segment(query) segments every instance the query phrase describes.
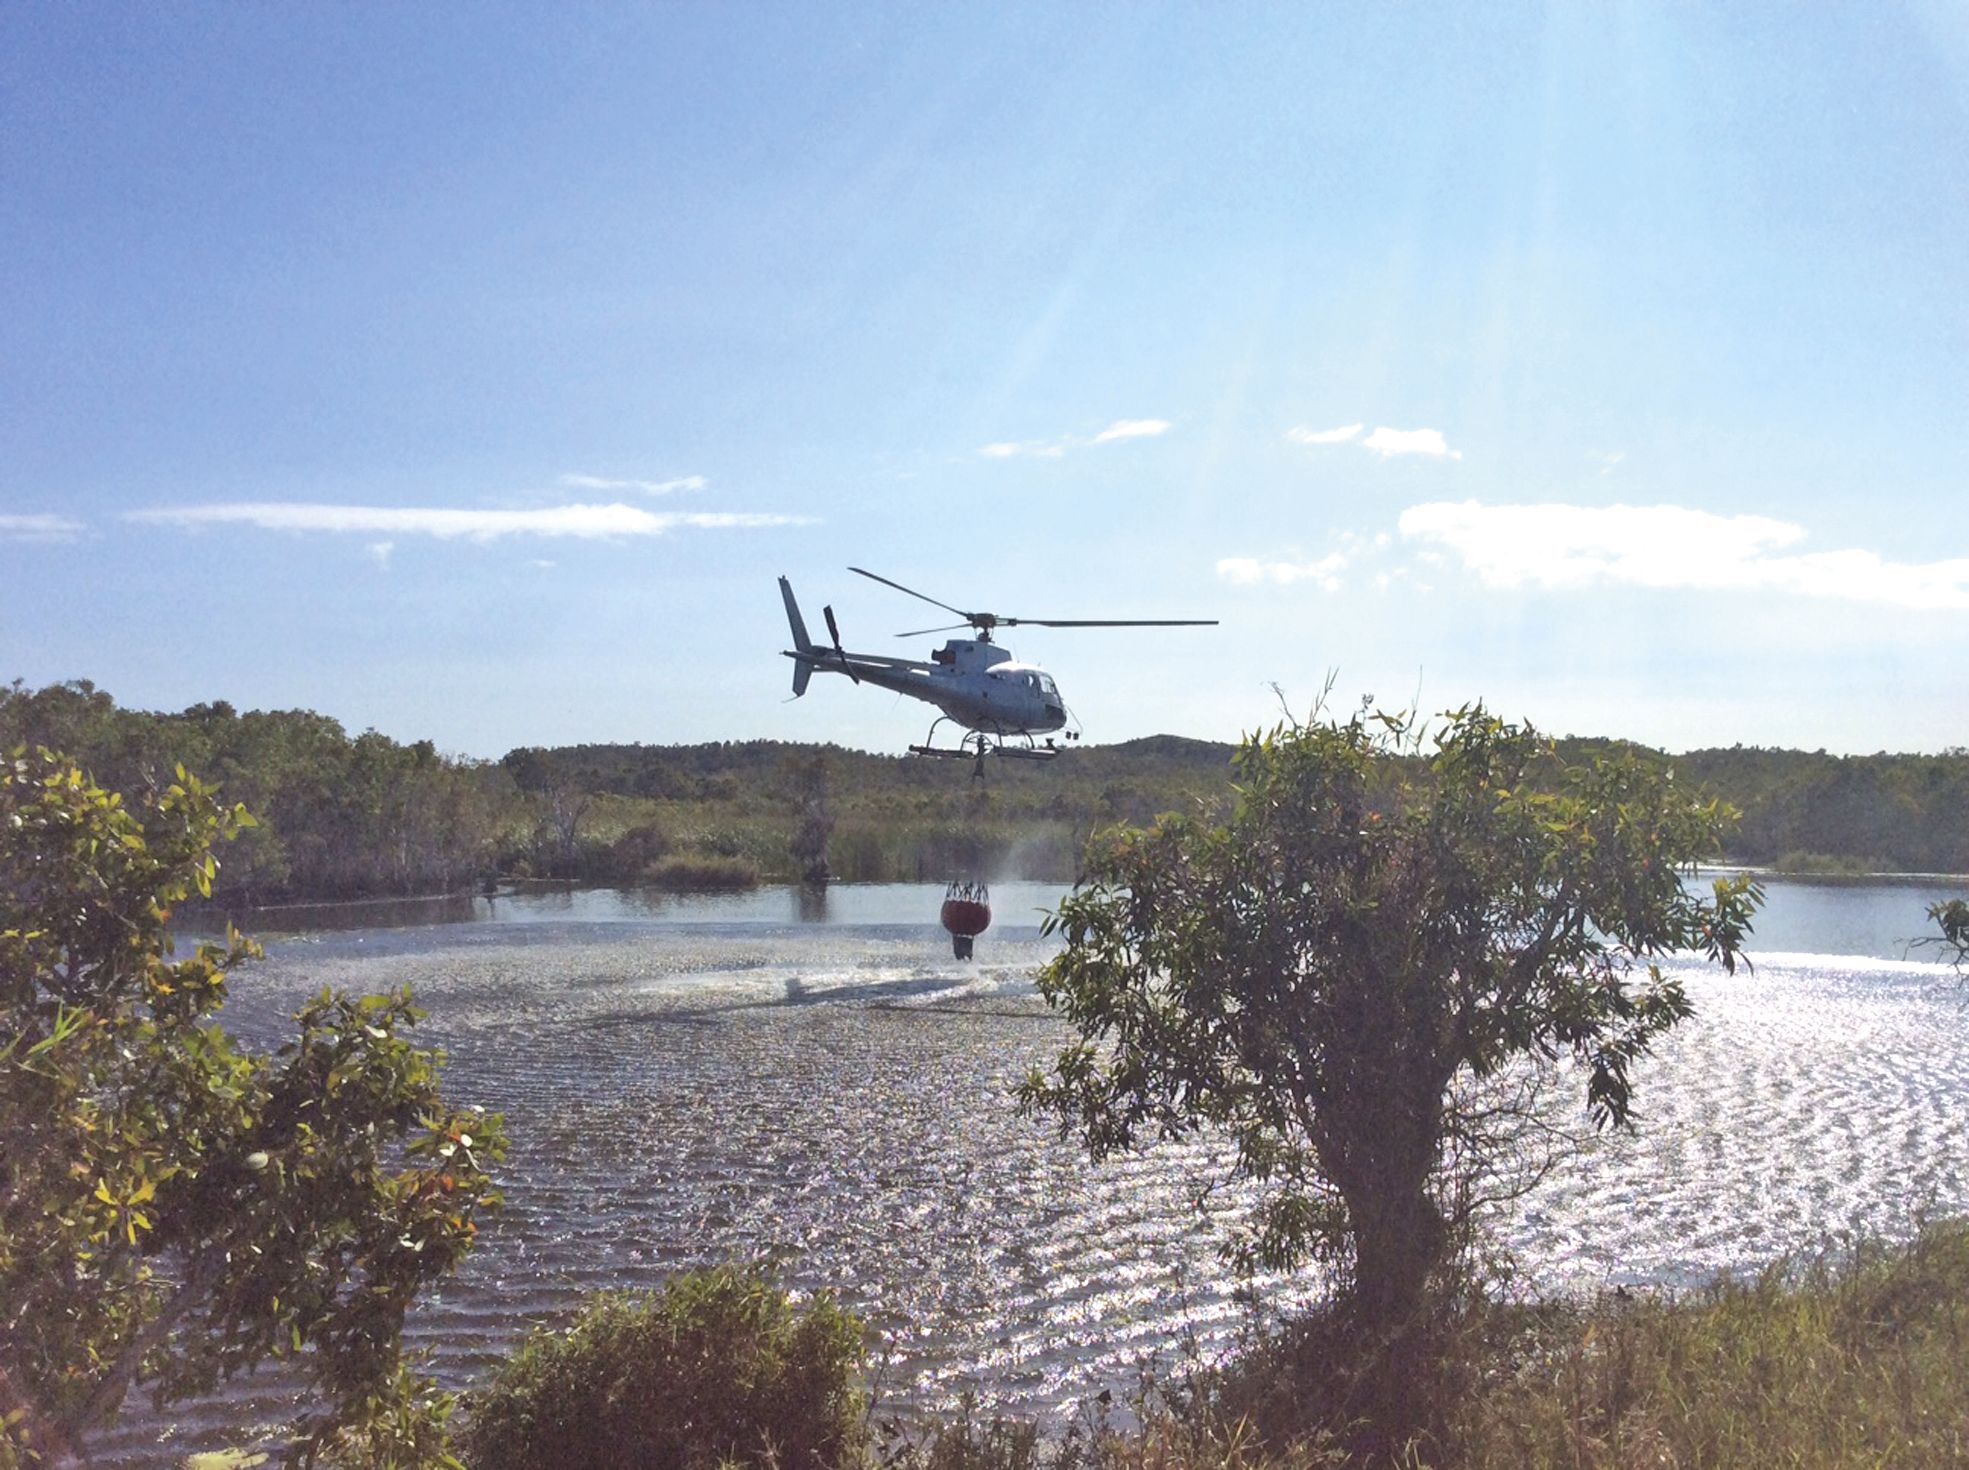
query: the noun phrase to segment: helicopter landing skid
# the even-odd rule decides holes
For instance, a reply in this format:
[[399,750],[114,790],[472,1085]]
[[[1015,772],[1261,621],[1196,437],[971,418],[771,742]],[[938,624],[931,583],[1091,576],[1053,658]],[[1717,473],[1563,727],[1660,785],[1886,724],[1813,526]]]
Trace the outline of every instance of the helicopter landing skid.
[[968,759],[974,761],[974,776],[982,776],[986,755],[1033,761],[1049,761],[1061,753],[1050,740],[1043,746],[1036,743],[1030,734],[1024,736],[1024,744],[1008,744],[1006,736],[1000,732],[971,731],[955,747],[939,747],[933,744],[937,727],[944,722],[940,719],[933,725],[925,743],[908,747],[910,753],[937,758]]
[[984,746],[940,747],[925,745],[910,745],[908,750],[911,754],[930,757],[960,759],[978,759],[985,755],[1014,759],[1048,762],[1062,753],[1058,748],[988,745]]

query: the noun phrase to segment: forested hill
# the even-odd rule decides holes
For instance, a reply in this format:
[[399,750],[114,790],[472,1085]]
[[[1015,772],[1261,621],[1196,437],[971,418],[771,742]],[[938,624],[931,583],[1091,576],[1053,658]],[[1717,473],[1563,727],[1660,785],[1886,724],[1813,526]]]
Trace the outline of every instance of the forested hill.
[[1839,757],[1824,753],[1736,746],[1693,751],[1671,758],[1678,773],[1726,797],[1743,814],[1731,856],[1805,871],[1826,870],[1961,873],[1969,871],[1969,751],[1958,747],[1940,755],[1884,754]]
[[[43,744],[79,758],[103,784],[125,791],[168,779],[178,763],[221,786],[262,821],[226,853],[219,889],[235,902],[447,891],[501,877],[546,876],[616,881],[729,881],[794,876],[819,852],[835,879],[871,881],[969,876],[1069,879],[1093,829],[1174,809],[1212,809],[1230,797],[1230,745],[1169,736],[1069,749],[1049,764],[991,761],[985,779],[973,780],[970,763],[875,754],[819,745],[750,740],[684,746],[593,745],[515,750],[496,762],[444,757],[427,741],[404,745],[374,732],[351,735],[332,719],[309,711],[241,712],[221,701],[167,714],[129,710],[82,681],[32,690],[0,685],[0,749]],[[1811,871],[1969,872],[1969,754],[1856,756],[1739,747],[1650,756],[1739,807],[1745,816],[1726,857]],[[1569,739],[1561,747],[1578,755],[1619,742]]]

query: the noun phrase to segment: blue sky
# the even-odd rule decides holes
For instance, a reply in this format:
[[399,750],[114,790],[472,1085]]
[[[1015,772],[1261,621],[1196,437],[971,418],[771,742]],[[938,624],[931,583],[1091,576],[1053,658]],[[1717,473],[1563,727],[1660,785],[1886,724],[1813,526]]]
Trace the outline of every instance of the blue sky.
[[1221,627],[1163,633],[1022,630],[1007,642],[1054,672],[1092,741],[1165,731],[1229,739],[1319,690],[1439,708],[1474,698],[1558,732],[1624,734],[1675,748],[1721,743],[1930,750],[1969,742],[1969,248],[1969,13],[1956,6],[168,6],[12,4],[0,24],[0,678],[90,678],[135,706],[305,707],[472,755],[573,740],[828,739],[885,751],[922,737],[926,710],[828,678],[791,704],[775,575],[835,609],[850,647],[921,654],[933,611],[845,572],[860,564],[960,605],[1037,617],[1220,617]]

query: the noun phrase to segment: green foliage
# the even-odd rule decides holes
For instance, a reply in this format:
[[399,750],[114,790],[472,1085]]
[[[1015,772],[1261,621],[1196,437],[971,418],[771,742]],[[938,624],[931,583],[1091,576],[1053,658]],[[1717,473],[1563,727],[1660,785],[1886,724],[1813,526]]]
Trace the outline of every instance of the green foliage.
[[1955,899],[1930,905],[1927,918],[1936,926],[1937,933],[1916,941],[1917,946],[1940,950],[1946,962],[1951,963],[1959,970],[1969,966],[1969,900]]
[[457,891],[490,871],[495,844],[517,801],[508,774],[497,767],[444,759],[427,741],[402,746],[372,731],[350,738],[334,720],[306,711],[238,713],[222,702],[164,716],[117,708],[109,696],[84,681],[30,692],[17,683],[0,687],[0,751],[18,744],[64,750],[100,784],[130,800],[168,785],[179,765],[198,772],[254,811],[260,822],[237,835],[214,890],[220,898],[248,904],[292,896],[327,898]]
[[1737,747],[1694,751],[1675,758],[1679,774],[1727,797],[1743,814],[1727,850],[1733,860],[1770,864],[1800,853],[1866,867],[1867,871],[1969,872],[1969,753],[1959,749],[1936,755],[1884,754],[1857,756]]
[[1218,1130],[1235,1144],[1237,1173],[1266,1186],[1240,1254],[1246,1263],[1278,1268],[1317,1255],[1337,1267],[1350,1304],[1370,1330],[1407,1319],[1453,1251],[1489,1171],[1511,1148],[1503,1129],[1520,1117],[1500,1088],[1533,1061],[1570,1054],[1584,1072],[1586,1109],[1603,1126],[1630,1121],[1630,1063],[1691,1011],[1681,987],[1652,964],[1664,952],[1693,949],[1733,968],[1759,893],[1745,878],[1717,880],[1706,899],[1684,889],[1681,874],[1719,845],[1726,810],[1682,792],[1671,776],[1626,752],[1569,765],[1536,733],[1471,708],[1453,713],[1428,740],[1405,718],[1375,714],[1274,730],[1239,749],[1236,809],[1222,826],[1179,816],[1097,838],[1086,878],[1051,921],[1066,946],[1040,974],[1041,991],[1084,1037],[1024,1084],[1023,1099],[1100,1155],[1146,1140]]
[[478,1470],[706,1470],[734,1463],[769,1470],[824,1470],[843,1462],[863,1443],[865,1406],[856,1381],[865,1351],[861,1324],[824,1295],[800,1307],[758,1270],[722,1267],[679,1275],[655,1295],[597,1297],[566,1332],[538,1331],[529,1337],[484,1391],[473,1395],[463,1443],[465,1459]]
[[[638,883],[648,860],[629,871],[614,844],[631,829],[656,828],[670,844],[661,855],[739,857],[770,878],[802,880],[824,856],[830,880],[943,882],[955,874],[1073,880],[1088,834],[1112,823],[1148,824],[1163,811],[1229,811],[1232,747],[1169,736],[1069,749],[1049,764],[994,763],[980,784],[963,764],[768,741],[717,742],[685,746],[599,745],[516,749],[496,764],[444,758],[424,742],[403,746],[371,731],[352,738],[333,720],[307,711],[239,712],[221,700],[168,715],[120,709],[107,694],[80,680],[36,690],[0,685],[0,749],[19,743],[65,749],[103,785],[131,797],[165,783],[178,763],[215,781],[262,819],[234,842],[214,891],[229,903],[460,891],[497,873],[611,883]],[[1723,856],[1748,863],[1801,862],[1803,871],[1911,870],[1969,872],[1969,754],[1848,756],[1740,748],[1691,752],[1672,762],[1679,780],[1726,798],[1745,813]],[[1615,740],[1563,740],[1559,751],[1571,762],[1624,753],[1666,768],[1667,756]],[[814,772],[824,771],[824,798],[814,801]]]
[[676,891],[723,891],[749,889],[756,886],[759,880],[758,870],[742,858],[717,856],[679,856],[657,862],[646,868],[643,881],[651,886]]
[[434,1380],[400,1363],[395,1373],[364,1398],[357,1413],[323,1438],[319,1461],[335,1470],[466,1470],[454,1451],[452,1419],[458,1407],[458,1397],[438,1387]]
[[1768,863],[1770,870],[1780,875],[1811,878],[1858,879],[1889,871],[1892,865],[1888,860],[1875,856],[1847,856],[1795,851],[1786,851]]
[[[669,747],[617,745],[517,750],[502,762],[531,802],[544,803],[556,781],[595,795],[569,875],[616,882],[607,847],[615,835],[650,821],[671,837],[674,855],[738,857],[777,880],[813,881],[823,860],[832,882],[946,881],[954,872],[1070,880],[1087,835],[1095,826],[1123,819],[1147,820],[1159,811],[1227,797],[1230,747],[1158,736],[1113,747],[1075,748],[1043,768],[1009,762],[990,767],[986,782],[973,783],[967,766],[845,750],[759,741]],[[536,843],[511,857],[530,874],[557,871]]]
[[609,844],[605,861],[598,866],[610,880],[623,885],[633,885],[648,882],[651,869],[671,850],[672,842],[664,828],[657,823],[643,823],[628,830]]
[[0,764],[0,1335],[9,1382],[35,1404],[50,1436],[73,1443],[114,1413],[132,1385],[149,1382],[160,1399],[190,1398],[269,1358],[293,1359],[317,1384],[320,1411],[303,1428],[307,1445],[380,1412],[399,1373],[402,1315],[421,1288],[452,1269],[472,1242],[474,1213],[493,1198],[484,1165],[504,1147],[497,1120],[449,1107],[438,1093],[437,1059],[402,1036],[419,1016],[406,994],[352,999],[324,991],[299,1014],[297,1036],[270,1056],[242,1050],[216,1022],[231,971],[258,951],[238,935],[175,960],[166,921],[174,904],[211,891],[218,864],[213,847],[252,822],[187,773],[133,809],[60,757],[15,752]]

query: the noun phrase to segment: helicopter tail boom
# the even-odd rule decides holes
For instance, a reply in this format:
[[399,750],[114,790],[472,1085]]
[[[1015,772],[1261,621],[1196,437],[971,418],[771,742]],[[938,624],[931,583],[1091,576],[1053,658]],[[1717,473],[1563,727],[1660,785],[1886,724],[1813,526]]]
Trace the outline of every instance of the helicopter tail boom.
[[780,576],[779,583],[795,647],[793,655],[795,662],[792,678],[792,690],[795,697],[803,695],[806,691],[813,668],[812,654],[813,646],[789,581],[785,576]]

